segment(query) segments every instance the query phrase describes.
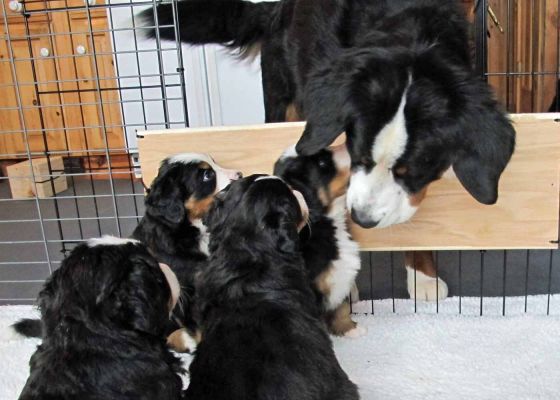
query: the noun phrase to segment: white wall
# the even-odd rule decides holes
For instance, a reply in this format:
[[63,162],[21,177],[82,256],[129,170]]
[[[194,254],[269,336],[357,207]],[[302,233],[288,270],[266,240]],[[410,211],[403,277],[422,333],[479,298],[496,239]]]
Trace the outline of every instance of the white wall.
[[[264,119],[264,111],[259,59],[239,61],[221,46],[203,46],[194,47],[184,45],[182,48],[186,82],[187,100],[190,126],[229,125],[255,123],[262,123]],[[109,22],[114,30],[115,65],[120,77],[119,84],[123,89],[120,94],[123,101],[123,123],[127,125],[126,132],[129,148],[136,148],[136,130],[155,129],[165,128],[164,107],[162,92],[162,80],[159,76],[159,65],[156,40],[142,38],[142,29],[136,29],[136,44],[133,30],[132,15],[140,12],[144,7],[124,7],[107,10]],[[184,127],[184,119],[180,87],[165,88],[165,96],[169,99],[167,107],[172,128]],[[175,42],[162,42],[162,60],[165,74],[177,74],[176,70],[179,65]],[[178,76],[165,76],[165,85],[174,85],[180,82]],[[129,0],[112,0],[111,4],[124,3],[130,4]],[[134,88],[141,85],[154,87],[141,89]],[[136,27],[142,26],[142,21],[135,20]]]
[[240,60],[231,54],[229,50],[217,45],[205,46],[209,87],[209,92],[213,125],[231,125],[263,123],[265,118],[264,114],[263,93],[261,80],[260,57],[250,60]]

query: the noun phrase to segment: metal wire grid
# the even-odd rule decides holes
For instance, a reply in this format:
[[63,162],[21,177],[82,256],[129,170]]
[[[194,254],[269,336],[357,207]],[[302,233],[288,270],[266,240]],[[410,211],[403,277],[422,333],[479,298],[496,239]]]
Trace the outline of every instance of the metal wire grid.
[[[142,33],[148,26],[140,26],[133,16],[143,7],[155,7],[155,2],[112,1],[106,4],[95,4],[91,1],[31,1],[21,2],[21,18],[17,22],[20,33],[14,33],[13,15],[2,2],[3,36],[8,54],[0,63],[9,63],[12,83],[2,85],[1,90],[14,90],[15,104],[0,108],[0,113],[17,112],[21,129],[13,130],[3,129],[0,135],[22,135],[25,143],[24,151],[2,150],[2,159],[30,160],[32,165],[36,157],[45,157],[49,173],[37,175],[31,167],[29,176],[11,179],[31,179],[36,193],[36,181],[45,181],[63,171],[53,168],[51,160],[55,156],[79,156],[85,165],[77,171],[65,170],[70,184],[68,190],[51,198],[12,199],[8,189],[8,177],[0,177],[2,187],[1,206],[7,213],[1,217],[0,266],[3,271],[0,283],[1,302],[30,302],[46,276],[59,264],[64,254],[75,244],[89,237],[109,233],[121,236],[129,234],[142,214],[143,189],[135,177],[137,172],[132,157],[137,150],[133,141],[136,129],[152,129],[188,126],[188,117],[182,49],[179,43],[164,43],[158,37],[151,41],[142,40]],[[79,77],[80,58],[88,57],[93,71],[92,76],[68,78],[60,74],[61,68],[57,65],[54,79],[41,76],[38,64],[46,62],[67,63]],[[62,126],[50,127],[45,121],[46,110],[72,106],[80,112],[79,124],[73,126],[65,120],[66,114],[61,112]],[[77,51],[73,54],[38,54],[33,40],[45,40],[49,49],[55,49],[57,37],[65,37]],[[108,130],[116,128],[122,130],[124,140],[117,148],[109,143]],[[102,57],[111,57],[115,76],[103,76],[100,66]],[[103,147],[88,146],[88,134],[95,129],[101,130]],[[72,29],[72,13],[80,12],[86,18],[85,29]],[[74,151],[69,145],[70,135],[83,134],[85,147]],[[51,150],[49,135],[64,135],[65,148]],[[99,10],[106,13],[105,29],[95,29],[93,13]],[[28,56],[18,57],[14,48],[14,41],[26,41]],[[65,19],[69,31],[53,30],[54,14]],[[48,31],[37,33],[33,26],[37,18],[48,19]],[[111,51],[98,50],[95,36],[102,34],[108,42]],[[107,117],[107,106],[118,107],[118,123],[111,123]],[[35,149],[30,146],[30,135],[42,135],[42,148]],[[35,99],[32,104],[25,104],[21,91],[33,89]],[[78,38],[81,34],[89,39],[85,47],[85,53],[78,52]],[[94,107],[98,123],[89,125],[86,113]],[[18,72],[24,63],[32,73],[24,79]],[[157,59],[150,72],[145,67],[146,57]],[[115,166],[113,161],[117,155],[125,155],[126,162]],[[101,155],[107,163],[101,168],[95,165],[95,159]],[[61,95],[72,93],[77,102],[64,101]],[[28,126],[29,112],[39,123],[34,127]],[[58,96],[59,102],[42,103],[44,98]],[[108,101],[105,92],[117,93],[113,101]],[[129,70],[135,65],[133,73],[122,73],[123,69]],[[24,218],[17,213],[18,209],[30,217]],[[93,87],[84,87],[86,82],[93,82]],[[70,90],[64,86],[69,83],[75,85]],[[88,94],[95,94],[93,102]],[[54,192],[54,180],[50,185]],[[103,181],[96,178],[109,178]]]
[[[51,158],[56,156],[79,157],[83,160],[82,168],[65,168],[70,188],[47,199],[35,197],[25,200],[11,199],[6,176],[0,179],[0,303],[32,303],[44,279],[57,267],[65,253],[82,240],[103,234],[129,235],[143,212],[143,189],[136,175],[134,132],[138,129],[153,129],[188,126],[185,74],[181,45],[177,39],[174,43],[160,41],[159,35],[152,41],[143,40],[142,34],[147,27],[133,17],[144,7],[155,7],[156,1],[109,0],[103,5],[90,0],[79,4],[73,0],[32,0],[21,3],[23,34],[13,33],[6,4],[2,4],[4,26],[3,39],[7,43],[8,57],[0,62],[10,64],[13,83],[0,85],[0,90],[15,90],[16,104],[0,108],[0,113],[17,111],[21,130],[0,130],[0,135],[19,134],[25,138],[25,150],[18,152],[2,151],[2,159],[32,160],[37,157],[46,157],[48,166],[48,175],[30,174],[32,181],[49,179],[61,171],[52,167]],[[533,311],[528,307],[532,266],[531,255],[547,255],[544,292],[541,287],[535,291],[546,294],[546,303],[535,312],[550,314],[551,294],[560,290],[555,281],[556,251],[526,251],[524,256],[507,251],[493,253],[489,263],[486,252],[436,252],[436,266],[442,258],[457,258],[441,271],[448,283],[457,282],[451,294],[458,296],[456,313],[463,313],[463,297],[477,294],[480,299],[479,314],[483,315],[486,290],[484,276],[490,264],[494,269],[501,268],[501,294],[494,281],[492,296],[501,296],[503,316],[507,309],[507,296],[514,294],[524,297],[524,312]],[[372,315],[376,312],[376,301],[381,298],[390,298],[392,313],[405,311],[398,299],[407,296],[402,287],[402,264],[399,253],[376,254],[364,253],[362,270],[359,282],[362,296],[370,300]],[[536,69],[525,71],[513,70],[513,61],[505,71],[487,71],[488,0],[479,0],[476,15],[476,56],[479,72],[488,79],[497,76],[505,77],[508,97],[512,81],[521,76],[528,76],[535,80],[540,76],[558,76],[560,60],[556,49],[558,62],[556,72]],[[57,73],[53,79],[40,76],[37,65],[42,61],[69,62],[76,72],[79,68],[79,59],[84,56],[89,57],[93,67],[93,76],[68,78]],[[59,15],[66,19],[66,26],[71,27],[71,12],[84,12],[87,21],[85,29],[53,31],[51,23],[47,32],[35,33],[31,26],[33,17]],[[39,55],[33,45],[33,40],[47,40],[52,49],[58,37],[64,37],[76,49],[78,35],[88,36],[87,54]],[[80,125],[70,125],[62,113],[62,126],[50,127],[45,123],[44,114],[60,107],[77,107],[80,111]],[[508,291],[508,258],[525,258],[523,290]],[[479,253],[479,281],[473,286],[465,276],[465,259],[472,257]],[[102,130],[103,148],[88,148],[88,133],[96,129]],[[99,60],[105,57],[113,58],[115,76],[105,76],[100,71]],[[507,55],[511,54],[510,22],[515,1],[507,0]],[[111,145],[108,136],[109,129],[123,129],[124,143],[118,146]],[[77,133],[83,136],[87,148],[72,150],[69,145],[69,137]],[[107,27],[95,29],[92,14],[101,10],[106,11]],[[64,135],[65,149],[49,149],[49,135]],[[27,42],[28,57],[16,57],[12,43],[19,40]],[[109,38],[111,50],[98,50],[93,36],[102,34]],[[413,301],[413,310],[440,312],[440,302],[436,301],[426,309],[422,302]],[[24,81],[16,72],[18,63],[28,63],[33,74]],[[91,124],[83,113],[95,106],[99,114],[99,123]],[[37,101],[30,105],[23,101],[21,92],[28,88],[33,90]],[[118,106],[120,119],[112,122],[106,115],[106,106]],[[41,121],[36,127],[26,125],[26,116],[33,111]],[[36,150],[30,144],[31,135],[41,135],[43,148]],[[58,104],[42,102],[42,98],[55,95],[61,99]],[[66,102],[60,96],[69,93],[77,95],[77,101]],[[114,164],[113,159],[122,154],[128,155],[125,163]],[[175,0],[174,5],[176,38],[180,37]],[[152,58],[154,68],[146,69],[146,57]],[[97,166],[96,161],[102,155],[107,165]],[[117,93],[113,100],[107,100],[103,93]],[[470,260],[468,270],[471,275],[475,261]],[[94,82],[94,87],[85,87],[81,84]],[[495,258],[498,253],[503,255],[501,262]],[[75,85],[71,90],[64,88],[68,84]],[[94,93],[94,102],[86,95]],[[510,107],[509,96],[505,102]]]

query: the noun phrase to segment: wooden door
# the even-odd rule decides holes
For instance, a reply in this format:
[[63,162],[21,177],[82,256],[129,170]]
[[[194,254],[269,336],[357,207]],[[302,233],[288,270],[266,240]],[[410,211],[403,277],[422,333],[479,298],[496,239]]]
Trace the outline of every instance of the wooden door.
[[[106,10],[102,9],[63,11],[33,15],[26,25],[21,14],[10,14],[8,26],[15,59],[17,81],[24,109],[26,127],[30,131],[29,142],[32,152],[42,152],[46,150],[69,150],[70,156],[95,155],[104,155],[107,146],[111,153],[124,153],[124,133],[110,38]],[[7,38],[0,41],[0,108],[1,129],[12,133],[0,135],[0,158],[13,158],[25,156],[25,139],[19,119],[19,114]],[[83,0],[54,0],[47,3],[31,2],[36,9],[78,7],[83,7]]]
[[[0,121],[2,131],[7,132],[0,135],[0,152],[4,158],[12,158],[25,157],[27,150],[25,140],[27,134],[30,150],[36,152],[66,150],[61,104],[56,82],[57,78],[56,64],[52,55],[49,33],[49,21],[45,15],[31,21],[27,25],[20,21],[9,24],[10,43],[6,38],[0,41],[0,84],[2,88],[0,98]],[[18,93],[23,107],[23,125],[18,107]],[[13,64],[9,61],[13,55]],[[17,84],[16,88],[14,81],[14,74]]]
[[558,41],[559,17],[558,0],[536,0],[532,1],[516,0],[490,0],[489,4],[503,27],[503,32],[488,18],[489,37],[488,42],[488,62],[489,82],[495,89],[499,99],[512,112],[546,112],[554,98],[558,71],[558,57],[559,45]]
[[[91,9],[52,14],[54,30],[59,33],[54,40],[59,55],[58,66],[61,75],[73,78],[62,83],[64,110],[71,137],[72,150],[89,149],[99,150],[109,147],[111,153],[124,153],[124,131],[122,124],[120,101],[112,52],[112,48],[106,11],[105,9]],[[51,1],[51,7],[83,7],[84,3],[77,0]],[[91,154],[101,155],[104,153],[96,152]]]

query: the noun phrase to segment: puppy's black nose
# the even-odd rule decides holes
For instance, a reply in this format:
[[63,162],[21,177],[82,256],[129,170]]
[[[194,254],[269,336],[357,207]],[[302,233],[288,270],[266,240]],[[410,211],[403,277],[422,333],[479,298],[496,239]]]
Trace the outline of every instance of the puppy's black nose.
[[379,221],[375,221],[365,213],[361,211],[357,211],[353,208],[351,211],[351,216],[352,220],[360,226],[367,229],[373,228],[379,224]]
[[236,174],[236,179],[240,179],[244,177],[243,176],[242,172],[238,171]]

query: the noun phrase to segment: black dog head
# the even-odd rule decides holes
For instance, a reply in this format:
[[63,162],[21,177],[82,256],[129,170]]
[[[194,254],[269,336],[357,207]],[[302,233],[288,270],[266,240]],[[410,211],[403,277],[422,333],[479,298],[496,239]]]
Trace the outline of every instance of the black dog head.
[[165,159],[159,168],[158,175],[153,182],[146,198],[146,214],[156,218],[171,227],[179,225],[187,218],[193,220],[202,218],[208,210],[216,193],[224,188],[232,181],[241,177],[241,172],[220,168],[209,155],[194,153],[183,153]]
[[299,191],[303,194],[312,215],[315,210],[322,214],[331,207],[335,199],[345,194],[350,176],[350,158],[345,144],[321,150],[315,154],[307,156],[297,155],[294,146],[287,149],[274,165],[274,175],[281,177],[293,188]]
[[60,268],[54,272],[39,295],[39,304],[45,326],[46,337],[61,329],[65,329],[74,324],[86,327],[97,332],[102,331],[111,334],[115,332],[132,331],[161,336],[171,309],[175,306],[179,295],[179,285],[175,276],[167,266],[157,263],[144,246],[134,240],[104,236],[103,238],[93,239],[76,247],[62,263]]
[[363,49],[348,49],[338,60],[314,74],[307,85],[304,109],[308,121],[304,132],[297,146],[297,152],[306,155],[313,154],[327,146],[339,135],[346,131],[347,145],[352,161],[352,174],[347,199],[347,204],[355,221],[365,227],[382,227],[408,220],[414,214],[428,184],[437,179],[451,165],[462,184],[475,199],[484,204],[492,204],[497,201],[498,181],[513,152],[515,133],[509,120],[499,108],[486,84],[473,76],[469,67],[456,61],[435,45],[416,48],[396,45]]
[[258,243],[285,251],[293,251],[297,241],[298,231],[305,225],[308,214],[307,206],[300,192],[293,191],[279,177],[264,175],[253,175],[231,183],[228,187],[218,194],[205,222],[208,227],[211,239],[210,251],[225,237],[241,242],[246,241],[258,246]]

